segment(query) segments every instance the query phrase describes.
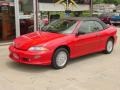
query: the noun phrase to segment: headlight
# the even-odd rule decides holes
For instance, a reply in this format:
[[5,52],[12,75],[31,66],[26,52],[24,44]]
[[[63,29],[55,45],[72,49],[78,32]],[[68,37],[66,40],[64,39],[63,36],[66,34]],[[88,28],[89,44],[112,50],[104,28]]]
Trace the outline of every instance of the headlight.
[[36,46],[32,47],[31,47],[27,50],[32,51],[48,51],[48,49],[44,47]]

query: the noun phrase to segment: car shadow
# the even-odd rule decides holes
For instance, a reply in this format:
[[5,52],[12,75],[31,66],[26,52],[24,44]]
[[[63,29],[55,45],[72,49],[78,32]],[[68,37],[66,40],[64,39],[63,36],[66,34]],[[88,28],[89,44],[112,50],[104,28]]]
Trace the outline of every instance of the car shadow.
[[82,56],[75,58],[70,60],[68,64],[73,64],[84,61],[89,60],[92,58],[98,57],[105,54],[102,53],[104,52],[97,52],[99,53],[95,53]]
[[5,64],[9,67],[7,68],[9,68],[13,69],[17,71],[25,72],[32,73],[46,72],[54,69],[50,69],[52,68],[49,66],[33,65],[30,65],[17,63],[10,60],[8,60],[10,61]]
[[[35,65],[30,65],[17,63],[10,60],[5,64],[9,67],[7,68],[9,68],[13,69],[17,71],[25,72],[32,73],[37,73],[50,71],[54,71],[56,69],[52,69],[51,66],[47,66]],[[105,54],[102,53],[96,53],[88,55],[87,55],[76,58],[69,61],[68,65],[79,63],[82,61],[89,60],[91,59],[89,58],[92,58],[97,57]]]

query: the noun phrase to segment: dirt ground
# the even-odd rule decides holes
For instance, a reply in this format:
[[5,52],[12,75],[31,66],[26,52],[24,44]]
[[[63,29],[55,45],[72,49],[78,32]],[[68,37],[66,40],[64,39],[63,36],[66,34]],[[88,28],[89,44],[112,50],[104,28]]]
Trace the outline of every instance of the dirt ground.
[[9,59],[8,54],[8,46],[0,46],[0,61],[1,59],[0,66],[0,90],[120,90],[120,28],[118,31],[118,36],[119,36],[117,44],[115,46],[113,53],[109,55],[106,55],[102,53],[98,53],[86,56],[70,61],[67,67],[61,70],[55,70],[50,67],[46,66],[42,67],[43,66],[35,66],[18,64]]

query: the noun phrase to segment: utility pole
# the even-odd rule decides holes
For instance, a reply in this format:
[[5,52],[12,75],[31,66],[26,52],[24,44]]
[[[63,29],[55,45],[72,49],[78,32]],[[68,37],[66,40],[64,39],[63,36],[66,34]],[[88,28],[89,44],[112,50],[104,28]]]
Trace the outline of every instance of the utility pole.
[[70,14],[69,5],[69,0],[67,0],[66,3],[66,10],[65,11],[67,16],[71,15]]
[[67,0],[66,5],[66,10],[69,10],[69,0]]
[[34,31],[37,31],[38,29],[38,0],[33,0],[33,5],[34,17]]
[[20,23],[19,10],[19,0],[15,0],[14,3],[15,1],[15,19],[16,31],[16,37],[20,36]]
[[90,14],[92,17],[93,13],[93,0],[90,0]]

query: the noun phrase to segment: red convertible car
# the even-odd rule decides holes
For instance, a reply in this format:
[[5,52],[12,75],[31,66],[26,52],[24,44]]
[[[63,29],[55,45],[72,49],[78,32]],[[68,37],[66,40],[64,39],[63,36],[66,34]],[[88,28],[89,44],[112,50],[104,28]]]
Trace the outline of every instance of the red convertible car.
[[67,18],[61,19],[54,21],[46,26],[45,26],[39,31],[27,34],[19,37],[14,40],[13,44],[9,47],[10,53],[10,58],[16,62],[20,63],[38,65],[51,65],[53,68],[58,69],[64,68],[67,64],[70,59],[75,58],[80,56],[102,51],[107,54],[110,54],[113,50],[114,45],[117,39],[117,37],[116,35],[117,31],[115,27],[107,25],[100,20],[96,18],[88,17],[90,18],[79,18],[81,17],[75,18],[77,17],[73,18],[74,17],[70,18]]

